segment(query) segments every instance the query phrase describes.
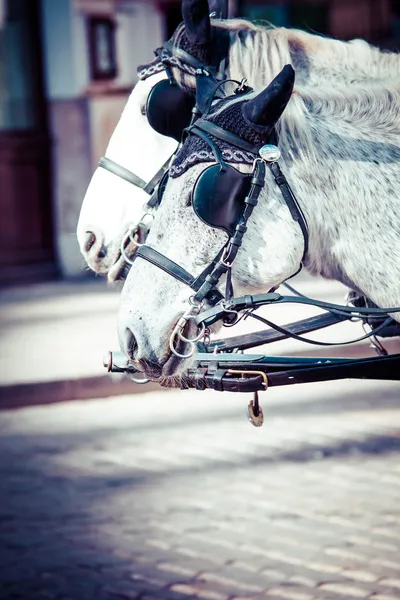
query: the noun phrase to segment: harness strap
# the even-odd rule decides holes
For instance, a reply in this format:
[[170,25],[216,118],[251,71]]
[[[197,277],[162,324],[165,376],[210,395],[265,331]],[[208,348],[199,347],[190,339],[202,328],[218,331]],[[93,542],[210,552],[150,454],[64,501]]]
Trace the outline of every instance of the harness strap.
[[297,201],[285,176],[282,172],[278,163],[276,162],[268,163],[277,184],[279,187],[293,219],[295,221],[299,224],[304,238],[304,249],[302,263],[308,250],[308,246],[309,238],[307,222],[303,212]]
[[147,184],[142,178],[141,178],[122,166],[110,159],[106,157],[101,157],[98,164],[99,166],[123,179],[128,182],[144,190]]
[[260,151],[260,146],[255,146],[247,142],[237,135],[232,132],[226,130],[212,122],[203,120],[204,119],[198,119],[196,122],[195,127],[205,132],[238,148],[253,154],[258,155],[259,149]]
[[154,192],[156,186],[167,170],[171,159],[170,156],[149,182],[147,182],[132,172],[107,157],[101,157],[99,161],[98,165],[106,170],[123,179],[129,183],[138,187],[150,195]]
[[135,254],[135,258],[142,258],[165,271],[176,279],[192,288],[195,278],[182,267],[170,259],[149,246],[144,245],[138,248]]
[[189,134],[193,134],[197,136],[205,142],[210,146],[213,152],[217,162],[219,162],[221,166],[221,170],[226,170],[226,166],[225,162],[222,157],[222,153],[214,142],[203,132],[201,128],[196,125],[200,121],[195,121],[197,122],[186,129]]
[[[247,229],[247,223],[256,205],[265,181],[265,165],[263,161],[258,160],[254,170],[250,189],[248,195],[245,199],[245,207],[241,218],[235,228],[235,232],[230,238],[227,244],[223,249],[223,258],[217,262],[214,269],[206,278],[203,284],[194,297],[194,301],[200,303],[210,292],[213,287],[215,287],[222,275],[231,269],[231,265],[235,258],[242,243],[243,236]],[[228,277],[226,289],[226,297],[229,301],[233,293],[230,276]]]
[[200,313],[195,319],[196,326],[202,323],[208,326],[223,318],[225,314],[231,311],[241,311],[250,308],[255,309],[259,307],[273,303],[278,304],[287,303],[302,304],[316,307],[347,318],[355,316],[381,316],[386,317],[389,313],[400,312],[400,307],[382,308],[369,308],[344,306],[333,303],[312,299],[307,297],[283,296],[278,293],[268,292],[268,293],[249,295],[232,299],[224,305],[217,305]]
[[[144,189],[145,192],[149,194],[149,195],[153,193],[157,185],[164,175],[168,170],[172,155],[171,155],[158,171],[156,173],[150,181],[149,181]],[[149,206],[153,206],[149,200],[148,204]]]
[[[218,263],[224,249],[220,251],[212,262],[199,276],[195,277],[178,264],[149,246],[143,245],[138,248],[134,256],[134,260],[141,258],[147,261],[161,269],[179,281],[187,285],[196,292],[201,288],[206,280],[214,273],[215,267]],[[210,286],[209,290],[210,294],[205,294],[213,305],[223,299],[222,294],[216,289],[210,289],[214,286]],[[219,282],[216,279],[215,283]]]

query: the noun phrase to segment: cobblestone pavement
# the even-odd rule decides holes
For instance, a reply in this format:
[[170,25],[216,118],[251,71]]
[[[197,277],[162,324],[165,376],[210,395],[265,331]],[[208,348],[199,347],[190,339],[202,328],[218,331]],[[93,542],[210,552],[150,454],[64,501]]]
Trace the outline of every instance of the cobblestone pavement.
[[219,393],[173,392],[38,407],[0,413],[0,595],[2,599],[116,600],[120,599],[163,600],[207,599],[332,600],[363,598],[374,600],[400,599],[400,389],[398,384],[369,382],[338,382],[269,390],[263,398],[266,425],[254,430],[243,415],[247,398]]

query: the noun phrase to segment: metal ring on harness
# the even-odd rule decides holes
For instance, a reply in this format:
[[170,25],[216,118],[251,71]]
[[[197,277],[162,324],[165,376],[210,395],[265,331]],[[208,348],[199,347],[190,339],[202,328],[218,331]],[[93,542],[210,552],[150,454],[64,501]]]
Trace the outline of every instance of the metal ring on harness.
[[132,228],[128,229],[121,242],[120,249],[121,254],[126,262],[132,266],[134,261],[129,258],[126,252],[125,246],[127,241],[128,241],[138,248],[142,247],[144,244],[139,242],[135,240],[132,236],[138,233],[139,229],[140,223]]
[[[196,316],[192,311],[197,309],[200,307],[194,304],[181,316],[176,324],[170,337],[169,344],[170,349],[172,353],[176,356],[180,358],[188,358],[192,356],[194,352],[195,347],[195,343],[201,339],[204,335],[206,330],[204,323],[202,325],[200,333],[196,337],[192,338],[186,338],[182,333],[182,332],[188,321],[195,318]],[[180,340],[191,345],[189,352],[185,354],[178,352],[173,344],[176,336]]]
[[[185,342],[190,343],[194,343],[198,341],[204,336],[206,327],[204,323],[201,323],[201,330],[199,334],[196,337],[192,338],[187,338],[181,334],[182,329],[178,330],[178,335],[179,339]],[[193,320],[195,317],[195,315],[190,315],[185,319],[187,323],[191,319]]]
[[141,385],[149,383],[151,380],[146,377],[142,378],[143,379],[138,379],[132,375],[129,371],[126,371],[126,372],[131,380],[135,383]]
[[177,327],[175,327],[170,337],[169,343],[169,347],[171,351],[176,357],[185,359],[189,358],[193,355],[195,346],[195,344],[191,342],[186,342],[191,345],[190,351],[186,354],[179,353],[174,346],[173,342],[174,342],[175,337],[178,333],[178,331]]

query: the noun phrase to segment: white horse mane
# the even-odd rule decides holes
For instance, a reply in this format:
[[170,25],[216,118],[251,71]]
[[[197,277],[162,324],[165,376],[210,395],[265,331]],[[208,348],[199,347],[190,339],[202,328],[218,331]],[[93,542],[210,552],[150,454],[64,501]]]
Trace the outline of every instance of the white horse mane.
[[347,42],[313,34],[300,30],[254,24],[242,19],[231,19],[227,21],[212,21],[213,26],[231,31],[231,43],[229,55],[229,76],[236,79],[246,76],[253,87],[258,88],[266,85],[286,64],[291,63],[296,71],[303,72],[298,83],[316,85],[320,85],[321,79],[336,80],[342,84],[356,83],[373,80],[400,81],[400,62],[397,53],[384,52],[360,39],[355,39]]
[[[291,63],[296,70],[296,64],[301,64],[303,68],[296,72],[296,84],[292,98],[277,126],[281,149],[288,156],[293,157],[293,140],[297,140],[295,151],[313,155],[311,125],[316,116],[338,120],[338,127],[348,122],[358,125],[366,138],[370,134],[377,138],[380,133],[386,137],[396,139],[400,132],[400,56],[395,53],[383,52],[360,39],[345,42],[317,36],[300,30],[260,26],[240,19],[227,21],[215,21],[215,26],[230,30],[232,39],[229,56],[228,77],[239,80],[244,76],[256,92],[265,87],[287,63]],[[242,101],[239,97],[232,100],[231,104]],[[311,64],[306,69],[305,60]],[[229,103],[224,105],[223,111],[228,107]]]

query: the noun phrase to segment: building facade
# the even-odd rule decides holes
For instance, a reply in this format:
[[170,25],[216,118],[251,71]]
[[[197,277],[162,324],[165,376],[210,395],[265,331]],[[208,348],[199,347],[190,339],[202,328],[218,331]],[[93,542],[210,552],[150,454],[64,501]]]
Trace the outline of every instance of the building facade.
[[[136,66],[152,59],[154,49],[170,36],[181,19],[180,0],[0,0],[0,283],[55,276],[86,276],[75,236],[76,225],[82,200],[98,159],[103,153],[132,88],[137,80]],[[385,45],[394,45],[395,36],[399,34],[397,0],[230,0],[230,15],[271,22],[278,26],[298,27],[344,39],[359,37]]]

